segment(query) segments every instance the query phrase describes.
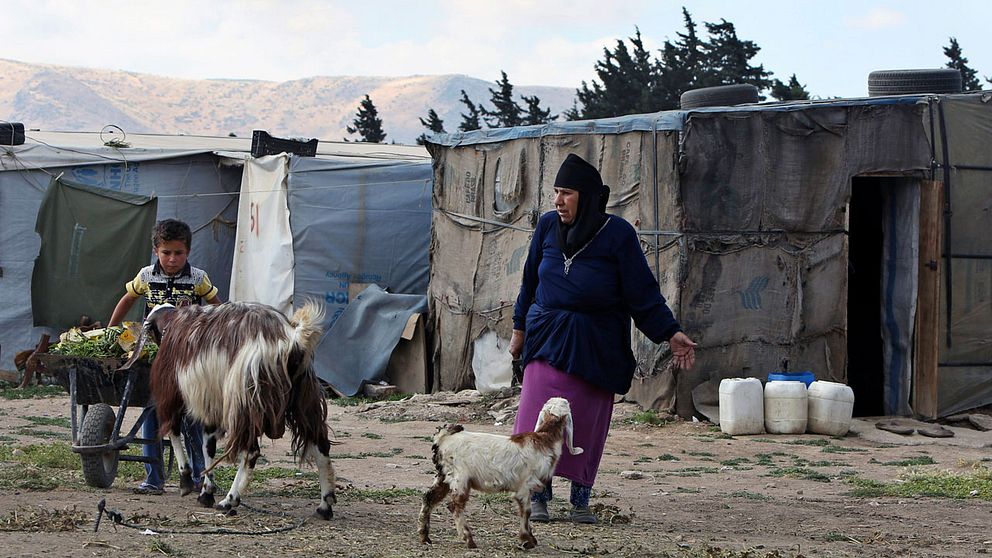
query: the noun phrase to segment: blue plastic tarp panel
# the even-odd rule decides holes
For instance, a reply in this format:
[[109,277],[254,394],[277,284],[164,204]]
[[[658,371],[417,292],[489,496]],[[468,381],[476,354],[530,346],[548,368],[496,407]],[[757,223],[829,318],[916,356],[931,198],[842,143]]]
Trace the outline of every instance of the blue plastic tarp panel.
[[332,324],[349,303],[349,289],[353,283],[379,285],[392,293],[426,295],[429,275],[429,249],[431,233],[432,168],[430,161],[400,161],[376,160],[355,164],[354,160],[317,159],[293,157],[290,164],[288,183],[290,218],[295,257],[295,276],[294,299],[317,298],[325,302],[329,319]]
[[[33,347],[38,340],[39,331],[33,327],[31,303],[31,273],[42,242],[35,232],[35,223],[47,185],[54,175],[75,183],[145,196],[158,196],[157,219],[176,218],[186,221],[194,231],[190,263],[207,270],[212,282],[219,288],[221,300],[227,300],[237,217],[237,198],[241,177],[241,168],[219,166],[216,157],[210,154],[183,155],[155,160],[117,162],[64,167],[53,170],[41,169],[38,165],[49,164],[49,159],[35,160],[20,153],[18,145],[3,155],[0,175],[0,345],[3,349],[0,368],[11,369],[14,352]],[[147,263],[152,263],[151,229],[141,234],[147,241]],[[106,285],[107,290],[123,295],[125,286],[121,284]],[[92,318],[105,322],[111,317],[92,312]],[[136,305],[135,315],[140,317],[140,306]],[[116,265],[116,261],[108,261],[105,265]]]
[[693,109],[689,111],[673,110],[647,114],[638,114],[593,120],[562,121],[541,125],[479,130],[446,134],[428,134],[428,143],[451,147],[500,142],[518,139],[558,135],[605,134],[620,134],[633,131],[681,131],[690,113],[722,112],[738,112],[742,113],[767,111],[778,112],[798,111],[807,109],[811,106],[839,106],[901,104],[914,104],[925,98],[922,94],[861,99],[844,99],[820,101],[768,103],[730,107],[709,107]]
[[387,293],[377,285],[371,285],[359,294],[344,310],[318,346],[315,358],[315,366],[318,376],[344,395],[351,396],[357,394],[364,383],[380,379],[411,315],[427,311],[427,299],[425,295],[408,295]]

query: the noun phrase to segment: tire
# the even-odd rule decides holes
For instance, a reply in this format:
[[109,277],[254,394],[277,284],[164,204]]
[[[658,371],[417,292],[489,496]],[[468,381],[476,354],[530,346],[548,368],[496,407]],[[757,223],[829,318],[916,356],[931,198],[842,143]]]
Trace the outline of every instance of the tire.
[[[82,422],[79,442],[80,446],[95,446],[107,444],[111,436],[116,418],[113,410],[109,405],[101,403],[90,406]],[[109,450],[102,453],[80,453],[84,479],[88,485],[98,488],[106,488],[111,486],[117,475],[119,456],[118,451]]]
[[731,106],[758,102],[758,90],[754,85],[746,84],[736,84],[703,88],[686,91],[680,97],[680,108],[685,109],[715,106]]
[[870,72],[868,79],[869,96],[876,96],[921,93],[962,93],[962,78],[959,70],[950,68],[937,69],[882,70]]

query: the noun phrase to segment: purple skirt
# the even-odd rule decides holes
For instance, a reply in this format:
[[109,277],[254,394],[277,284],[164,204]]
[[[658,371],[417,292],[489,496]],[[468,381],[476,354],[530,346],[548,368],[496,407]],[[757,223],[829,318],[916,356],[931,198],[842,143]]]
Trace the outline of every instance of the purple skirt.
[[544,361],[535,360],[529,363],[525,369],[519,408],[513,434],[534,431],[539,413],[546,401],[552,397],[563,397],[568,400],[572,411],[574,429],[573,444],[584,449],[583,454],[571,455],[565,447],[555,470],[555,476],[563,477],[585,486],[593,486],[596,477],[611,423],[614,401],[613,393],[594,386],[582,379],[560,371]]

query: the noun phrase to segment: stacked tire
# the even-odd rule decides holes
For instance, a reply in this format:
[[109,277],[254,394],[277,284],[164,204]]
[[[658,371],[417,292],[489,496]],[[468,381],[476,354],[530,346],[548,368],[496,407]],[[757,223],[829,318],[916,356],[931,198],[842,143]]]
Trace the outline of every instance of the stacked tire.
[[880,70],[869,73],[868,80],[869,97],[880,96],[924,93],[943,94],[958,93],[962,92],[962,78],[959,70],[950,68],[934,69]]
[[686,91],[680,97],[680,109],[687,109],[718,106],[730,106],[759,102],[758,90],[754,85],[746,84],[723,85]]

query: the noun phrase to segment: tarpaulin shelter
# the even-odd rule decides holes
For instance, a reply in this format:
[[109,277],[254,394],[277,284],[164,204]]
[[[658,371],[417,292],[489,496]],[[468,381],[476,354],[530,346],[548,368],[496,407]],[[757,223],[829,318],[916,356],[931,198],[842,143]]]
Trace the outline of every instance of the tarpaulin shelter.
[[[328,325],[348,302],[349,297],[374,282],[396,293],[427,294],[432,178],[429,154],[421,147],[320,141],[316,158],[281,155],[252,158],[250,138],[80,133],[27,131],[24,145],[0,147],[0,346],[5,347],[2,366],[8,366],[15,350],[32,347],[38,338],[31,307],[31,274],[41,244],[34,225],[49,182],[54,178],[116,192],[157,198],[157,219],[176,218],[186,221],[195,232],[190,261],[208,272],[222,299],[257,300],[285,308],[311,296],[327,303]],[[241,256],[240,274],[233,287],[247,289],[240,297],[229,292],[236,250]],[[93,319],[107,321],[113,306],[89,311]],[[150,230],[136,232],[148,241],[147,263],[152,262]],[[124,283],[106,286],[120,298]],[[103,265],[119,265],[121,261],[110,254]],[[73,324],[37,324],[62,330]],[[316,359],[319,368],[323,358],[336,358],[332,351]]]
[[[211,147],[201,138],[189,138],[187,143],[163,136],[127,135],[128,147],[108,147],[103,144],[111,138],[95,133],[67,133],[28,131],[26,143],[15,146],[0,146],[0,318],[0,344],[3,348],[3,367],[9,367],[15,351],[30,348],[38,341],[39,332],[34,325],[62,331],[75,323],[35,323],[31,303],[31,277],[42,239],[35,232],[35,223],[49,184],[55,178],[74,184],[157,199],[157,219],[176,218],[186,221],[194,231],[190,262],[209,271],[211,279],[220,289],[220,296],[226,299],[233,245],[237,206],[236,199],[241,173],[240,160],[217,154],[218,146]],[[108,321],[113,308],[91,308],[87,313],[93,320]],[[130,233],[142,237],[147,243],[145,263],[151,263],[151,228]],[[99,264],[105,266],[125,265],[111,250]],[[106,285],[110,298],[119,298],[125,292],[122,284]],[[141,307],[137,304],[130,317],[140,317]],[[128,269],[132,277],[138,269]]]
[[987,93],[774,103],[701,109],[434,136],[428,147],[434,157],[435,203],[430,291],[435,387],[452,390],[472,385],[472,343],[489,329],[509,339],[512,309],[529,240],[538,215],[550,209],[554,175],[567,154],[578,153],[598,167],[612,191],[608,211],[635,224],[660,288],[688,333],[699,345],[694,370],[674,371],[668,349],[634,335],[638,370],[628,398],[648,407],[692,415],[693,400],[727,377],[764,377],[785,367],[815,372],[816,378],[849,383],[855,390],[857,414],[944,415],[992,402],[992,246],[984,238],[992,228],[992,97]]
[[[287,311],[309,297],[324,302],[329,327],[333,325],[356,296],[373,284],[395,295],[418,295],[424,299],[427,291],[431,218],[432,171],[430,158],[422,148],[368,144],[366,156],[330,155],[316,158],[275,155],[246,160],[240,200],[237,247],[233,268],[232,299],[261,301]],[[384,314],[380,320],[363,319],[361,331],[345,334],[330,330],[318,347],[314,363],[319,375],[337,388],[360,386],[362,379],[370,379],[381,373],[404,328],[405,317],[397,328]],[[378,370],[347,369],[343,363],[370,362],[372,356],[355,354],[363,349],[384,354]],[[382,351],[370,345],[375,340],[383,340]],[[339,386],[332,380],[350,377]]]

